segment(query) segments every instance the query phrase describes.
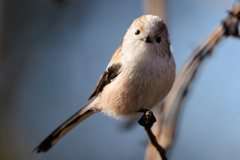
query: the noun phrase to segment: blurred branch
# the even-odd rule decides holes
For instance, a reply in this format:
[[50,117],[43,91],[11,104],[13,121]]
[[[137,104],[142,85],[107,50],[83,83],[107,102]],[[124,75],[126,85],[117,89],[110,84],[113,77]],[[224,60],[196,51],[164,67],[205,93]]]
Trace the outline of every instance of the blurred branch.
[[[240,1],[234,7],[232,11],[229,11],[229,16],[211,32],[207,38],[196,48],[187,60],[180,69],[177,77],[172,89],[162,104],[164,108],[163,107],[163,112],[159,112],[158,117],[163,116],[161,123],[158,127],[156,134],[158,139],[158,143],[167,151],[173,140],[175,129],[180,108],[183,101],[188,91],[189,87],[197,72],[200,66],[207,56],[211,54],[214,48],[219,41],[224,37],[232,35],[232,36],[239,37],[239,32],[240,8]],[[145,160],[159,159],[159,157],[157,156],[155,147],[152,147],[152,144],[148,143],[146,154],[145,156]]]
[[166,9],[166,4],[165,0],[144,0],[144,9],[146,14],[156,15],[160,17],[165,21],[167,20]]

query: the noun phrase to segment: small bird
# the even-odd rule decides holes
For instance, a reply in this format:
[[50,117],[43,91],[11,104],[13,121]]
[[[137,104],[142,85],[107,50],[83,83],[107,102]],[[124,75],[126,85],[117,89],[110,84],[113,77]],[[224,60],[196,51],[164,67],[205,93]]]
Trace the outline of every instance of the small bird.
[[95,89],[88,99],[90,102],[61,125],[54,131],[39,145],[33,151],[38,153],[47,151],[59,141],[60,139],[81,122],[95,113],[99,112],[103,112],[108,115],[117,119],[120,118],[132,118],[140,113],[138,111],[145,109],[150,109],[154,106],[162,101],[169,92],[174,82],[176,73],[176,65],[172,54],[168,30],[164,21],[157,16],[149,15],[143,15],[133,21],[132,25],[130,26],[125,35],[122,42],[114,54],[106,70],[100,78]]

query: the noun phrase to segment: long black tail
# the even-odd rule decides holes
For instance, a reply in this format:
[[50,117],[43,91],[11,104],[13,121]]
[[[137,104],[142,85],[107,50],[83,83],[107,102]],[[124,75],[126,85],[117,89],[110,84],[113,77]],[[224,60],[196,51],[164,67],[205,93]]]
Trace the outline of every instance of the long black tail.
[[46,152],[53,146],[66,134],[76,126],[84,120],[89,117],[95,113],[96,113],[95,111],[91,109],[91,103],[84,107],[76,113],[61,125],[54,131],[41,143],[31,152],[35,152],[36,151],[38,153],[42,152]]

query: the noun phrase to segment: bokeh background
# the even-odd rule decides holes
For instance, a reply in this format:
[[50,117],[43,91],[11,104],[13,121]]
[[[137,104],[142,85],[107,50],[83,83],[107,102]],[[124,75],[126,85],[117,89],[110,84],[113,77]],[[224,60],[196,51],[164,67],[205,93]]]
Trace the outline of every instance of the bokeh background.
[[[31,151],[49,134],[64,121],[86,104],[88,98],[116,49],[121,42],[126,31],[134,19],[144,14],[144,2],[137,0],[123,0],[119,1],[105,0],[100,1],[96,0],[69,0],[69,5],[63,5],[51,0],[0,0],[0,59],[0,160],[50,160],[54,159],[61,160],[69,159],[74,160],[93,160],[98,159],[113,160],[140,160],[144,158],[146,143],[148,138],[143,128],[137,125],[129,131],[123,131],[123,121],[117,121],[102,114],[96,114],[82,123],[67,135],[54,147],[49,152],[42,154],[32,154]],[[240,43],[239,39],[229,37],[219,44],[213,55],[205,61],[193,84],[187,98],[183,104],[178,121],[175,140],[168,154],[169,160],[184,160],[189,159],[200,160],[215,159],[219,160],[234,159],[239,159],[240,155],[240,97]],[[167,20],[176,63],[178,69],[194,49],[221,20],[227,16],[226,10],[231,9],[233,5],[234,0],[167,0]]]

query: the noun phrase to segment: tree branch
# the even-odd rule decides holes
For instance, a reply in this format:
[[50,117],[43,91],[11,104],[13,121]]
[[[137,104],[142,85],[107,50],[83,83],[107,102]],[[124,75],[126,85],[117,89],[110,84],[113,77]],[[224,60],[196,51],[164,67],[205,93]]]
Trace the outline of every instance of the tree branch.
[[162,158],[162,160],[167,160],[166,156],[166,152],[164,148],[159,145],[151,129],[152,125],[156,122],[156,120],[155,116],[154,116],[152,111],[147,110],[143,110],[141,111],[145,113],[143,115],[138,122],[142,127],[143,125],[149,137],[152,144],[157,149],[159,153]]

